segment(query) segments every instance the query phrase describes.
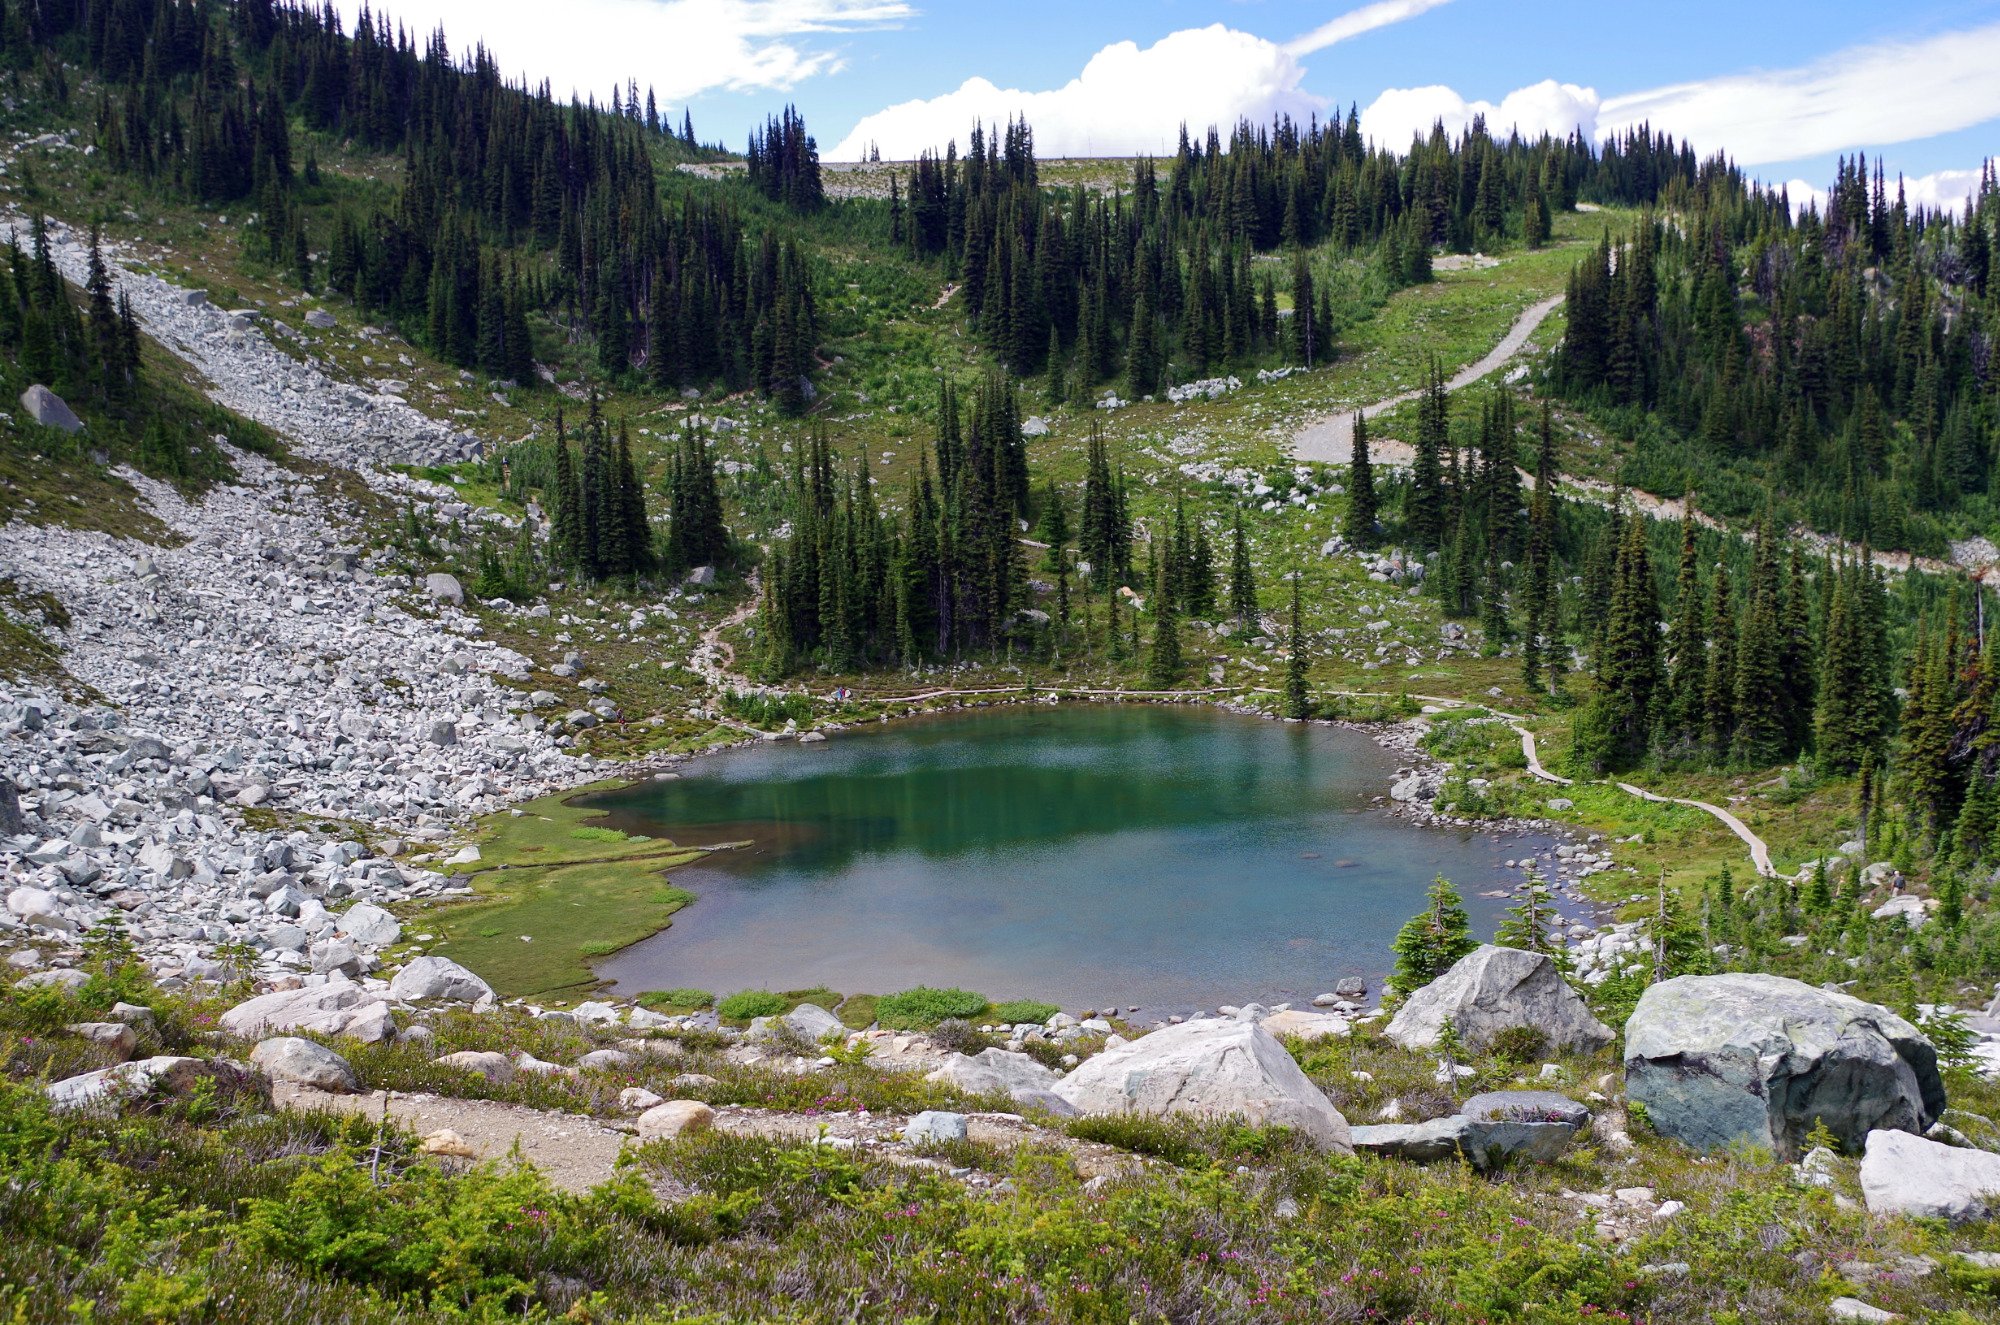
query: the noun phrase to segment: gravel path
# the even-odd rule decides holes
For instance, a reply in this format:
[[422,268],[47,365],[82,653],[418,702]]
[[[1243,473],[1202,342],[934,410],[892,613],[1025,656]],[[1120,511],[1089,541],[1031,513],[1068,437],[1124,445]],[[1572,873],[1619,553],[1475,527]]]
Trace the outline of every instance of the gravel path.
[[[1446,390],[1457,391],[1482,379],[1506,364],[1520,351],[1547,316],[1564,301],[1562,294],[1547,298],[1524,311],[1493,350],[1449,379]],[[1353,439],[1353,411],[1345,411],[1312,421],[1294,435],[1292,453],[1300,461],[1346,465],[1350,459]],[[1421,396],[1420,387],[1365,406],[1360,412],[1367,419],[1373,419]]]

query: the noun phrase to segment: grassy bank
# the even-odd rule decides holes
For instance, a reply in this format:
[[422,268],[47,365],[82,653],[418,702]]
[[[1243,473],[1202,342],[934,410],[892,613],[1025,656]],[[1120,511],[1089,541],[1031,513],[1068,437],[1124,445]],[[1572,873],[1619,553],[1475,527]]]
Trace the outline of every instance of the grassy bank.
[[668,882],[667,872],[697,860],[703,853],[661,839],[631,836],[591,823],[598,814],[571,804],[575,796],[610,785],[601,783],[532,801],[482,820],[476,834],[481,860],[450,868],[476,890],[477,900],[445,906],[421,919],[440,939],[429,949],[480,972],[502,997],[580,993],[597,982],[589,963],[661,931],[694,896]]

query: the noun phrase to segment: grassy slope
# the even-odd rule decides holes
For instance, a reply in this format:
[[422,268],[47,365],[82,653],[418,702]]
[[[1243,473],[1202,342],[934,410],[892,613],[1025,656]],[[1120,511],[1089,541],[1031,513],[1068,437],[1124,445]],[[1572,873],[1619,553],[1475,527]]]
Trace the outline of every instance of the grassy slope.
[[[2000,1227],[1872,1218],[1860,1209],[1853,1160],[1837,1161],[1831,1190],[1796,1184],[1789,1166],[1748,1149],[1699,1159],[1635,1126],[1622,1146],[1616,1104],[1593,1099],[1601,1124],[1557,1162],[1480,1175],[1458,1165],[1321,1157],[1281,1133],[1222,1122],[1042,1118],[1039,1136],[1011,1144],[961,1144],[938,1153],[947,1164],[1012,1181],[983,1191],[883,1152],[715,1134],[633,1148],[626,1178],[579,1198],[504,1164],[471,1169],[420,1154],[415,1137],[365,1118],[271,1111],[222,1091],[116,1118],[48,1114],[33,1083],[100,1066],[106,1050],[60,1031],[63,1022],[98,1019],[119,995],[156,1007],[141,1053],[210,1053],[216,1002],[189,1001],[136,985],[102,981],[78,998],[0,991],[0,1155],[13,1175],[0,1250],[0,1307],[19,1320],[384,1322],[457,1315],[622,1322],[823,1318],[894,1319],[1063,1321],[1474,1320],[1550,1325],[1597,1319],[1819,1325],[1835,1296],[1855,1296],[1934,1325],[1991,1320],[2000,1274],[1974,1269],[1954,1253],[2000,1250]],[[620,1124],[625,1087],[830,1120],[999,1105],[902,1073],[845,1063],[807,1074],[727,1062],[713,1037],[683,1036],[677,1053],[568,1076],[525,1074],[500,1085],[431,1062],[435,1052],[518,1049],[565,1064],[626,1034],[502,1012],[438,1016],[435,1046],[338,1044],[370,1088],[502,1101]],[[1475,1075],[1452,1090],[1435,1083],[1432,1062],[1368,1035],[1292,1050],[1306,1074],[1357,1123],[1397,1098],[1410,1117],[1447,1113],[1463,1095],[1537,1076],[1536,1064],[1469,1056]],[[1614,1235],[1576,1195],[1639,1187],[1687,1207],[1674,1219],[1627,1217]],[[1561,1092],[1584,1099],[1614,1064],[1605,1056],[1561,1060]],[[1068,1132],[1127,1162],[1130,1175],[1088,1184]],[[1959,1107],[1992,1114],[2000,1105],[1994,1086],[1954,1080]],[[1923,1278],[1903,1271],[1919,1255],[1933,1263]],[[708,1084],[674,1085],[689,1070]]]

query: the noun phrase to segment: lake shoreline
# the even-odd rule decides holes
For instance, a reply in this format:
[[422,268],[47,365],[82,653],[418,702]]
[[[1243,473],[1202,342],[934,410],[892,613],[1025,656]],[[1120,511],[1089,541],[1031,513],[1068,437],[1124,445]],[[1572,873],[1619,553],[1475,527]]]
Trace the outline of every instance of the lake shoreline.
[[[1398,757],[1405,766],[1389,779],[1390,784],[1409,771],[1435,783],[1449,767],[1420,746],[1435,714],[1382,720],[1345,717],[1286,719],[1240,699],[1166,693],[1072,696],[1024,690],[1014,695],[987,695],[898,712],[885,711],[876,721],[830,722],[810,729],[729,740],[698,751],[640,758],[614,769],[600,769],[594,779],[543,798],[568,806],[578,796],[639,787],[653,781],[675,780],[701,761],[769,744],[824,742],[842,734],[907,726],[919,719],[949,718],[987,710],[1036,707],[1107,707],[1132,705],[1150,708],[1203,707],[1278,724],[1295,724],[1352,731]],[[1436,813],[1427,799],[1400,800],[1385,792],[1370,798],[1370,807],[1416,828],[1478,834],[1485,837],[1534,836],[1557,842],[1576,841],[1575,827],[1557,821],[1510,817],[1474,819]],[[582,995],[607,989],[615,982],[600,973],[603,963],[670,930],[675,919],[693,915],[705,890],[695,889],[685,912],[661,917],[660,924],[608,953],[595,954],[586,964],[594,979],[592,984],[547,991]],[[1607,920],[1605,905],[1579,891],[1564,898],[1595,929]],[[674,845],[696,854],[675,872],[715,865],[716,846],[694,846],[675,840]],[[479,899],[488,905],[498,899],[490,892]],[[589,820],[602,819],[602,812],[586,815]]]
[[[693,868],[707,879],[680,878],[700,899],[672,927],[681,940],[639,955],[627,949],[594,968],[623,995],[665,983],[706,987],[796,983],[879,990],[883,981],[996,985],[987,994],[1070,1000],[1075,980],[1037,984],[1047,959],[1037,950],[1024,965],[1008,962],[1009,944],[1020,945],[1024,915],[1015,908],[993,932],[957,933],[974,923],[961,914],[937,921],[935,900],[916,908],[925,917],[909,948],[898,948],[902,912],[880,912],[881,892],[909,885],[913,866],[943,881],[918,888],[928,898],[970,870],[998,879],[1021,867],[1008,854],[1045,849],[1050,840],[1032,834],[997,847],[967,843],[965,863],[941,864],[933,839],[987,803],[1034,815],[1004,787],[960,783],[926,829],[911,830],[909,815],[926,816],[924,770],[977,768],[986,740],[978,715],[994,714],[994,767],[1015,767],[1046,749],[1056,768],[1086,768],[1095,779],[1060,794],[1082,803],[1112,807],[1123,758],[1133,758],[1130,789],[1151,812],[1166,810],[1167,820],[1122,817],[1109,831],[1139,834],[1146,856],[1119,855],[1076,868],[1109,891],[1078,902],[1086,911],[1115,915],[1137,875],[1165,906],[1250,908],[1225,941],[1192,940],[1200,957],[1182,982],[1197,1001],[1216,983],[1218,998],[1307,1001],[1327,990],[1297,982],[1364,975],[1373,986],[1387,973],[1393,931],[1420,903],[1413,890],[1439,872],[1462,881],[1489,930],[1521,881],[1507,839],[1523,835],[1521,860],[1540,857],[1553,881],[1567,833],[1527,820],[1457,820],[1398,803],[1383,793],[1410,764],[1438,765],[1415,746],[1423,725],[1334,718],[1291,724],[1253,706],[1199,697],[1170,700],[1094,695],[1085,700],[1024,693],[953,699],[912,715],[948,725],[929,736],[898,712],[885,721],[828,723],[804,738],[898,731],[898,738],[883,745],[805,760],[754,752],[797,736],[732,741],[706,754],[725,762],[710,786],[696,755],[655,760],[595,804],[612,827],[692,844],[710,840],[708,834],[763,838],[754,823],[767,815],[800,828],[812,845],[798,857],[790,834],[771,840],[770,850],[784,859],[743,873],[734,860],[708,856]],[[792,912],[754,894],[777,883],[787,891],[822,886],[818,904],[834,930],[844,930],[858,952],[887,954],[879,975],[860,970],[818,928],[794,933]],[[1119,947],[1139,995],[1123,1001],[1162,1003],[1159,969],[1155,923]],[[906,840],[872,844],[857,865],[844,825],[875,813],[891,827],[900,820]],[[1155,789],[1171,784],[1200,802],[1199,813],[1183,821]],[[1188,709],[1194,704],[1213,715],[1209,721],[1140,718],[1139,710]],[[1041,867],[1033,866],[1037,889],[1021,903],[1044,905],[1044,926],[1069,911],[1068,905],[1040,903]],[[1352,930],[1327,920],[1358,904],[1367,907],[1368,929]],[[1083,841],[1104,841],[1103,809],[1081,815]],[[1240,800],[1240,772],[1258,770],[1259,802]],[[1574,898],[1566,908],[1579,920],[1597,920],[1589,899]],[[879,779],[906,783],[914,776],[918,790],[867,791]],[[1288,778],[1325,794],[1325,802],[1285,790]],[[1076,711],[1075,726],[1045,716],[1035,707]],[[756,942],[776,943],[783,964],[750,951]],[[1236,947],[1256,932],[1270,935],[1260,949],[1247,953]],[[1273,945],[1308,944],[1292,965]],[[834,860],[818,856],[817,838],[829,831]],[[1400,835],[1410,827],[1442,834],[1410,839],[1414,856]],[[1056,827],[1055,873],[1069,860]],[[1078,996],[1101,1004],[1103,990],[1092,981]],[[883,808],[843,800],[858,788]],[[927,935],[954,930],[952,943],[927,943]],[[821,819],[828,794],[835,797],[836,819]],[[1239,836],[1250,846],[1246,855],[1226,843]],[[1111,715],[1129,704],[1132,724]],[[1071,822],[1065,805],[1050,824]],[[1236,979],[1230,965],[1247,956]]]

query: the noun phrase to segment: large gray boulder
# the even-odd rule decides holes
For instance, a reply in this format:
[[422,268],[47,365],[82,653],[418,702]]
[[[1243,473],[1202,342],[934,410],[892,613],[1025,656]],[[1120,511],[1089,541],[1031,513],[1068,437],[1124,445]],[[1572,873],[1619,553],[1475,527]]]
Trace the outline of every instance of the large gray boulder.
[[1704,1151],[1744,1142],[1796,1159],[1805,1136],[1821,1121],[1848,1149],[1858,1149],[1873,1130],[1923,1133],[1946,1107],[1934,1046],[1913,1026],[1886,1008],[1776,975],[1741,973],[1674,978],[1647,988],[1625,1028],[1627,1097],[1645,1106],[1650,1124],[1662,1134]]
[[2000,1214],[2000,1154],[1945,1145],[1898,1130],[1878,1130],[1868,1133],[1859,1174],[1864,1200],[1871,1213],[1967,1222]]
[[1544,954],[1483,944],[1434,981],[1411,994],[1385,1030],[1388,1039],[1409,1050],[1435,1048],[1445,1023],[1453,1024],[1462,1043],[1472,1048],[1487,1048],[1503,1030],[1524,1028],[1542,1031],[1551,1050],[1588,1052],[1604,1047],[1615,1038],[1613,1031],[1595,1018],[1580,995],[1565,982],[1551,959]]
[[36,384],[28,387],[20,396],[20,403],[25,412],[39,425],[72,435],[84,429],[83,423],[62,398],[44,385]]
[[246,1039],[262,1039],[271,1035],[301,1031],[344,1036],[372,1043],[391,1038],[395,1029],[385,1002],[358,985],[342,979],[321,985],[271,993],[249,999],[223,1013],[218,1023],[225,1032]]
[[1061,1076],[1027,1054],[990,1047],[973,1056],[952,1052],[940,1066],[926,1075],[927,1081],[949,1084],[969,1094],[1005,1094],[1017,1104],[1041,1108],[1059,1115],[1072,1115],[1078,1112],[1075,1106],[1055,1091]]
[[831,1035],[845,1035],[847,1029],[833,1013],[816,1004],[805,1002],[783,1015],[754,1018],[747,1032],[749,1038],[756,1041],[778,1038],[781,1032],[788,1032],[807,1043],[816,1045]]
[[466,968],[448,959],[435,956],[421,956],[408,963],[390,982],[389,996],[397,1001],[414,1002],[436,1000],[471,1003],[493,996],[493,990],[485,981]]
[[250,1062],[274,1082],[293,1084],[328,1093],[351,1094],[360,1092],[360,1080],[351,1065],[342,1057],[316,1042],[298,1037],[274,1037],[260,1042],[251,1053]]
[[464,591],[459,580],[451,574],[440,572],[434,572],[426,576],[425,589],[428,596],[455,606],[463,606],[465,599]]
[[1461,1114],[1410,1124],[1397,1123],[1357,1126],[1350,1129],[1351,1144],[1356,1153],[1371,1154],[1418,1163],[1431,1163],[1463,1157],[1471,1158],[1465,1148],[1471,1126]]
[[1256,1125],[1283,1125],[1299,1131],[1324,1150],[1352,1153],[1348,1122],[1268,1031],[1248,1020],[1201,1019],[1159,1029],[1137,1040],[1109,1049],[1086,1061],[1054,1086],[1055,1094],[1086,1114],[1239,1116]]

